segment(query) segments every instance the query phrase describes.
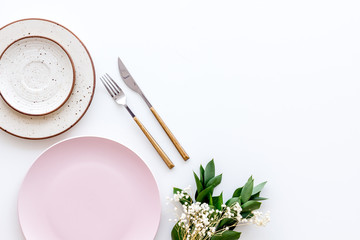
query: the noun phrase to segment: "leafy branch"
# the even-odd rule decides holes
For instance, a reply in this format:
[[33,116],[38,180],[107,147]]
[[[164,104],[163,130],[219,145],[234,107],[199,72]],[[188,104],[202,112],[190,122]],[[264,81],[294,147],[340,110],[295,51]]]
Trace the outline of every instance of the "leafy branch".
[[[223,193],[217,196],[213,195],[215,188],[222,182],[222,174],[218,175],[215,174],[215,164],[213,159],[204,168],[201,164],[199,175],[193,172],[196,185],[196,192],[193,200],[187,192],[178,188],[174,188],[174,198],[186,209],[186,213],[183,218],[176,223],[171,234],[173,240],[184,240],[188,239],[193,240],[235,240],[240,238],[240,232],[234,231],[235,227],[242,223],[246,223],[250,219],[257,217],[258,213],[254,211],[261,207],[261,201],[268,199],[259,196],[266,183],[266,181],[254,186],[254,180],[252,175],[243,186],[236,189],[230,199],[224,202]],[[202,220],[195,223],[197,217],[204,218],[203,214],[210,220],[206,221]],[[194,212],[194,207],[198,212]]]

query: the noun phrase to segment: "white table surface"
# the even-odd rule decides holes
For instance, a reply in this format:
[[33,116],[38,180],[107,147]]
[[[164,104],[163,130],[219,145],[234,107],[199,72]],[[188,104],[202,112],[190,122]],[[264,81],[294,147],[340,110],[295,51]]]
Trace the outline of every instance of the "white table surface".
[[271,199],[264,202],[262,210],[271,210],[272,220],[264,229],[253,226],[241,227],[242,239],[252,240],[259,239],[357,239],[360,210],[358,184],[360,180],[359,172],[360,116],[359,110],[360,96],[360,2],[356,0],[314,0],[292,1],[281,0],[225,1],[158,1],[64,1],[3,1],[0,8],[0,26],[15,20],[30,17],[38,17],[53,20],[69,28],[84,42],[92,55],[98,76],[106,72],[119,78],[116,59],[120,56],[145,93],[192,158],[188,162],[184,162],[140,97],[124,86],[129,104],[175,163],[176,167],[169,171],[125,110],[113,103],[102,86],[98,83],[92,104],[84,118],[71,130],[55,138],[38,141],[25,140],[0,132],[0,240],[24,240],[17,218],[17,196],[20,185],[27,171],[42,151],[58,141],[75,136],[92,135],[111,138],[131,148],[148,164],[158,183],[162,201],[162,217],[156,240],[169,239],[172,224],[167,219],[173,218],[172,209],[165,205],[165,198],[170,195],[173,186],[184,187],[194,185],[192,170],[198,171],[199,163],[206,164],[211,158],[215,158],[218,172],[224,174],[219,190],[224,190],[226,198],[252,174],[257,182],[269,180],[262,194]]

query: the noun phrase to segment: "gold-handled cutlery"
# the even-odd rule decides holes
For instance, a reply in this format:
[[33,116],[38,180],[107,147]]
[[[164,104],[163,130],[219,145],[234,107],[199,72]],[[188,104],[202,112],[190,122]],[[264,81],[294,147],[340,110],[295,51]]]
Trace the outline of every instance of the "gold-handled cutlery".
[[100,77],[100,79],[109,93],[116,103],[125,107],[131,116],[146,136],[155,149],[161,157],[168,167],[170,169],[171,169],[175,166],[166,154],[152,136],[145,127],[135,115],[128,106],[126,101],[126,97],[123,91],[122,90],[111,77],[107,74],[103,75],[105,76]]
[[143,99],[144,100],[151,111],[166,133],[182,157],[185,161],[189,159],[188,155],[170,130],[160,116],[155,109],[148,100],[127,69],[119,57],[118,60],[118,65],[121,77],[127,86],[131,89],[139,94]]

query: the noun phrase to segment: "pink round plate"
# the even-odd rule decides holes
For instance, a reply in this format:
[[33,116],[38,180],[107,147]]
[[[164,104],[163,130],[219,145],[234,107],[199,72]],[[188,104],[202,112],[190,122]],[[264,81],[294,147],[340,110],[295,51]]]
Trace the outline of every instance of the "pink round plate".
[[114,141],[97,137],[80,137],[63,141],[51,147],[42,154],[33,165],[25,178],[20,191],[18,205],[19,219],[26,240],[145,240],[154,238],[158,228],[160,218],[161,208],[158,188],[155,179],[147,166],[133,151]]

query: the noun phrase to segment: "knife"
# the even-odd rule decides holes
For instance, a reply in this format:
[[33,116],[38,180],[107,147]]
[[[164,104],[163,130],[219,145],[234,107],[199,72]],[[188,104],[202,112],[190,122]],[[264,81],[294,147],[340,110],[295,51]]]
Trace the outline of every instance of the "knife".
[[119,57],[118,60],[118,64],[119,70],[121,77],[127,86],[131,89],[139,94],[143,99],[155,117],[166,133],[180,154],[185,161],[189,159],[188,155],[170,130],[160,116],[155,109],[151,104],[142,91],[123,63]]

